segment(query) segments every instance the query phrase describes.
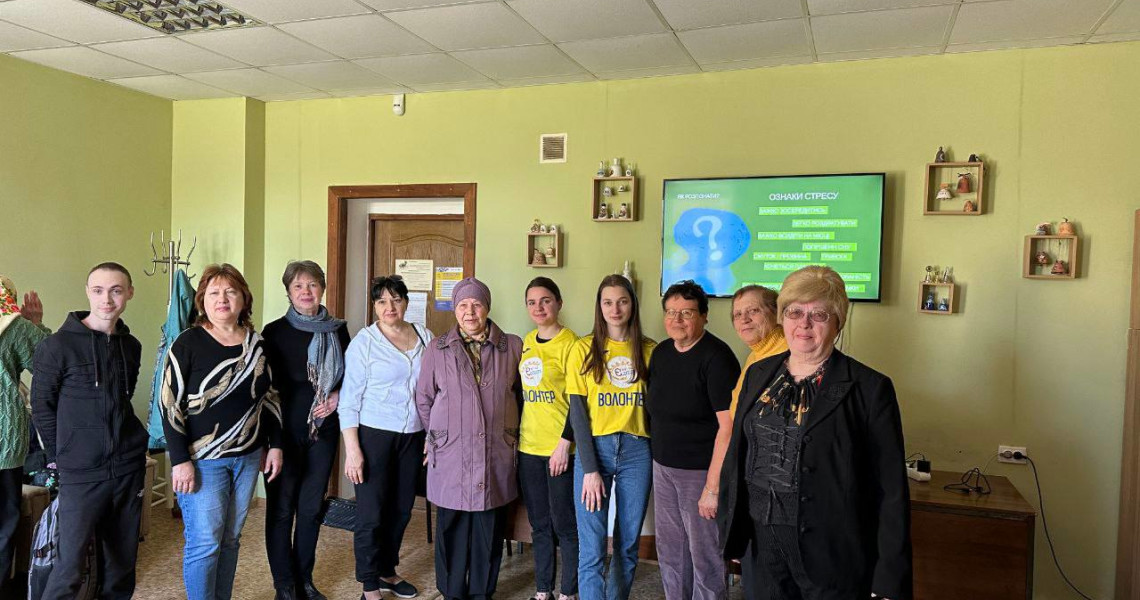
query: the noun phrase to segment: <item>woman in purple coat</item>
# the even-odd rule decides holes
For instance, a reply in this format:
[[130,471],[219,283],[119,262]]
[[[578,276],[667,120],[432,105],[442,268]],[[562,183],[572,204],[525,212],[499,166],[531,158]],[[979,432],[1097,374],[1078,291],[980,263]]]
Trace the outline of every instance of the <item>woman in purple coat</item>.
[[465,278],[454,287],[453,298],[457,327],[432,341],[426,349],[416,389],[417,412],[427,433],[428,500],[437,506],[437,532],[435,559],[437,588],[446,599],[490,600],[496,587],[506,526],[506,506],[517,497],[516,470],[521,392],[517,368],[521,353],[521,338],[504,332],[488,318],[492,298],[486,285],[474,278]]

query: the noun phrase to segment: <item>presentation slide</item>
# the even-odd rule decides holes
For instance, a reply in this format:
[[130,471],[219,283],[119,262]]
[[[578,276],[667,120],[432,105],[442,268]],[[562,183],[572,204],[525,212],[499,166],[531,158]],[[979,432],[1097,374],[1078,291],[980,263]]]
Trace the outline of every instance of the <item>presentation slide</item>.
[[743,285],[756,284],[778,291],[786,275],[807,265],[829,265],[843,277],[850,300],[879,301],[881,250],[885,174],[868,174],[669,180],[664,181],[662,277],[662,291],[678,280],[693,279],[712,296],[730,296]]

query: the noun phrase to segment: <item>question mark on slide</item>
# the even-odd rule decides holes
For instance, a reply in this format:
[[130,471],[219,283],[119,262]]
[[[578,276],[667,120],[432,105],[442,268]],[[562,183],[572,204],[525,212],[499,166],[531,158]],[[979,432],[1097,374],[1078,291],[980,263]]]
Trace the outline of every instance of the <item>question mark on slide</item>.
[[701,223],[705,222],[709,223],[708,236],[709,240],[708,245],[710,250],[709,259],[713,261],[719,261],[724,253],[719,249],[715,240],[716,234],[722,229],[722,222],[720,218],[706,215],[695,220],[692,227],[694,235],[698,238],[702,236],[702,232],[700,228]]

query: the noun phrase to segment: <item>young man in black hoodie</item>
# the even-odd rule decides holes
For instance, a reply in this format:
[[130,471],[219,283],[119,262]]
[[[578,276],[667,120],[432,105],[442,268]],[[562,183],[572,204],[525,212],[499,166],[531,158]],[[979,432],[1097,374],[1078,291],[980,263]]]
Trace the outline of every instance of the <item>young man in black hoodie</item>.
[[34,356],[32,394],[33,420],[42,439],[48,461],[55,464],[59,474],[59,555],[41,600],[71,600],[81,584],[82,563],[89,540],[94,536],[99,546],[100,599],[128,599],[133,595],[141,510],[144,499],[144,475],[147,434],[131,405],[140,367],[141,345],[119,317],[134,294],[130,274],[122,265],[106,262],[91,269],[85,287],[91,310],[70,313],[60,330],[40,343]]

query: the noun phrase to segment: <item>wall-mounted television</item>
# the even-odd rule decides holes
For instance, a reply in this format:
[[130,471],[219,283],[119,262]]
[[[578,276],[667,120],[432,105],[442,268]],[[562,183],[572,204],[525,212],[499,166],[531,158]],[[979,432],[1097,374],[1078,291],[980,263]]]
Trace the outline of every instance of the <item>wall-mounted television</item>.
[[663,188],[662,291],[677,281],[691,279],[702,285],[710,296],[729,297],[743,285],[758,284],[778,291],[786,275],[806,265],[825,264],[837,271],[843,277],[850,300],[878,302],[881,297],[881,266],[885,179],[885,173],[842,174],[665,180]]

